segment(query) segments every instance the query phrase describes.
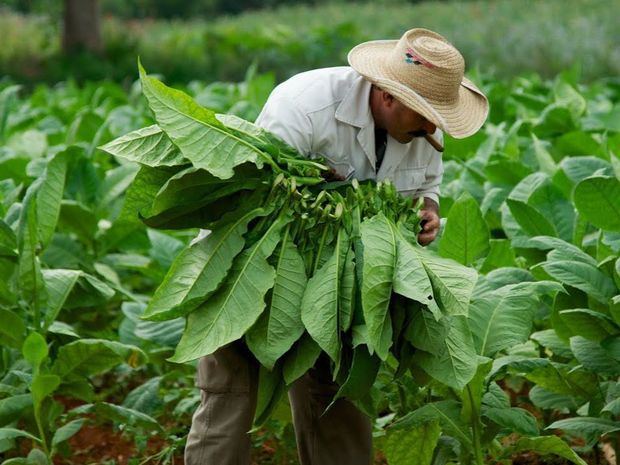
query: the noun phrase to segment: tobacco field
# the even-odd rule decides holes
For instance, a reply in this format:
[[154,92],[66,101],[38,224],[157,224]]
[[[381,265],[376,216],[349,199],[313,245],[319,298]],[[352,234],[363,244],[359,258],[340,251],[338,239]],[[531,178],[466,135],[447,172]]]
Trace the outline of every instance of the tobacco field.
[[[321,160],[303,160],[272,136],[251,125],[275,83],[273,75],[259,73],[251,65],[243,82],[199,82],[169,87],[145,71],[128,89],[106,81],[78,85],[71,81],[27,89],[8,83],[0,84],[0,451],[3,464],[99,463],[136,465],[182,463],[184,441],[200,396],[194,385],[195,359],[241,337],[261,364],[258,410],[253,435],[253,461],[262,464],[297,464],[286,388],[324,352],[332,359],[341,395],[352,400],[373,419],[376,464],[612,464],[620,442],[620,80],[602,78],[583,85],[570,70],[549,81],[533,75],[501,80],[474,75],[491,100],[491,116],[479,133],[465,140],[446,139],[441,204],[442,227],[439,239],[426,249],[415,244],[416,206],[396,194],[393,184],[335,183],[322,192]],[[247,283],[258,283],[245,308],[229,304]],[[284,331],[271,321],[284,321],[291,300],[299,308]],[[220,152],[207,148],[229,144],[236,155],[220,163]],[[213,230],[210,235],[194,241],[201,227]]]

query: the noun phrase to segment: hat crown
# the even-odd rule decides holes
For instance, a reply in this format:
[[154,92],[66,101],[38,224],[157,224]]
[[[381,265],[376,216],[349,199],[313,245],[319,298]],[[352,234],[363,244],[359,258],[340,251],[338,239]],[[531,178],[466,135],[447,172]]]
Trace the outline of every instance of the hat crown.
[[395,80],[415,91],[423,97],[431,101],[442,102],[450,102],[458,99],[459,87],[463,79],[465,63],[461,53],[441,35],[425,29],[413,29],[404,34],[394,48],[389,59],[388,68]]

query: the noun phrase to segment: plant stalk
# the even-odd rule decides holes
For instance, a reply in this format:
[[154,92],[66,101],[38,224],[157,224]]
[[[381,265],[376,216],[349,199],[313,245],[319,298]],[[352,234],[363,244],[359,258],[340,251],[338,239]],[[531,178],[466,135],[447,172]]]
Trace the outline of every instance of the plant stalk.
[[475,405],[472,392],[469,385],[466,387],[471,407],[471,415],[470,422],[471,420],[473,439],[474,457],[476,465],[484,465],[484,460],[481,443],[481,433],[480,428],[479,415]]

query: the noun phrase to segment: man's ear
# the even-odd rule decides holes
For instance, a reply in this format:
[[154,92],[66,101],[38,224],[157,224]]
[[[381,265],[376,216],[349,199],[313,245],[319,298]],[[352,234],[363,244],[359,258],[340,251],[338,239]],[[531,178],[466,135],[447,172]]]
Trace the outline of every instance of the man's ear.
[[384,104],[389,107],[392,106],[395,100],[393,96],[389,93],[383,90],[381,90],[381,99]]

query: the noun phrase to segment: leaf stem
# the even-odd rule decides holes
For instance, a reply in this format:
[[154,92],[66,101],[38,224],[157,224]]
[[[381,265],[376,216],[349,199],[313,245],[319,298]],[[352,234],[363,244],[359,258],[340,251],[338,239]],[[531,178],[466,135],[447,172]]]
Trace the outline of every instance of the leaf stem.
[[40,408],[40,404],[34,406],[34,412],[35,420],[41,441],[41,443],[43,450],[47,457],[51,460],[51,457],[47,442],[42,422]]
[[481,435],[479,419],[477,410],[474,401],[473,394],[469,385],[466,387],[471,407],[471,416],[470,420],[472,428],[473,438],[473,444],[475,461],[477,465],[484,465],[483,454],[481,444]]

